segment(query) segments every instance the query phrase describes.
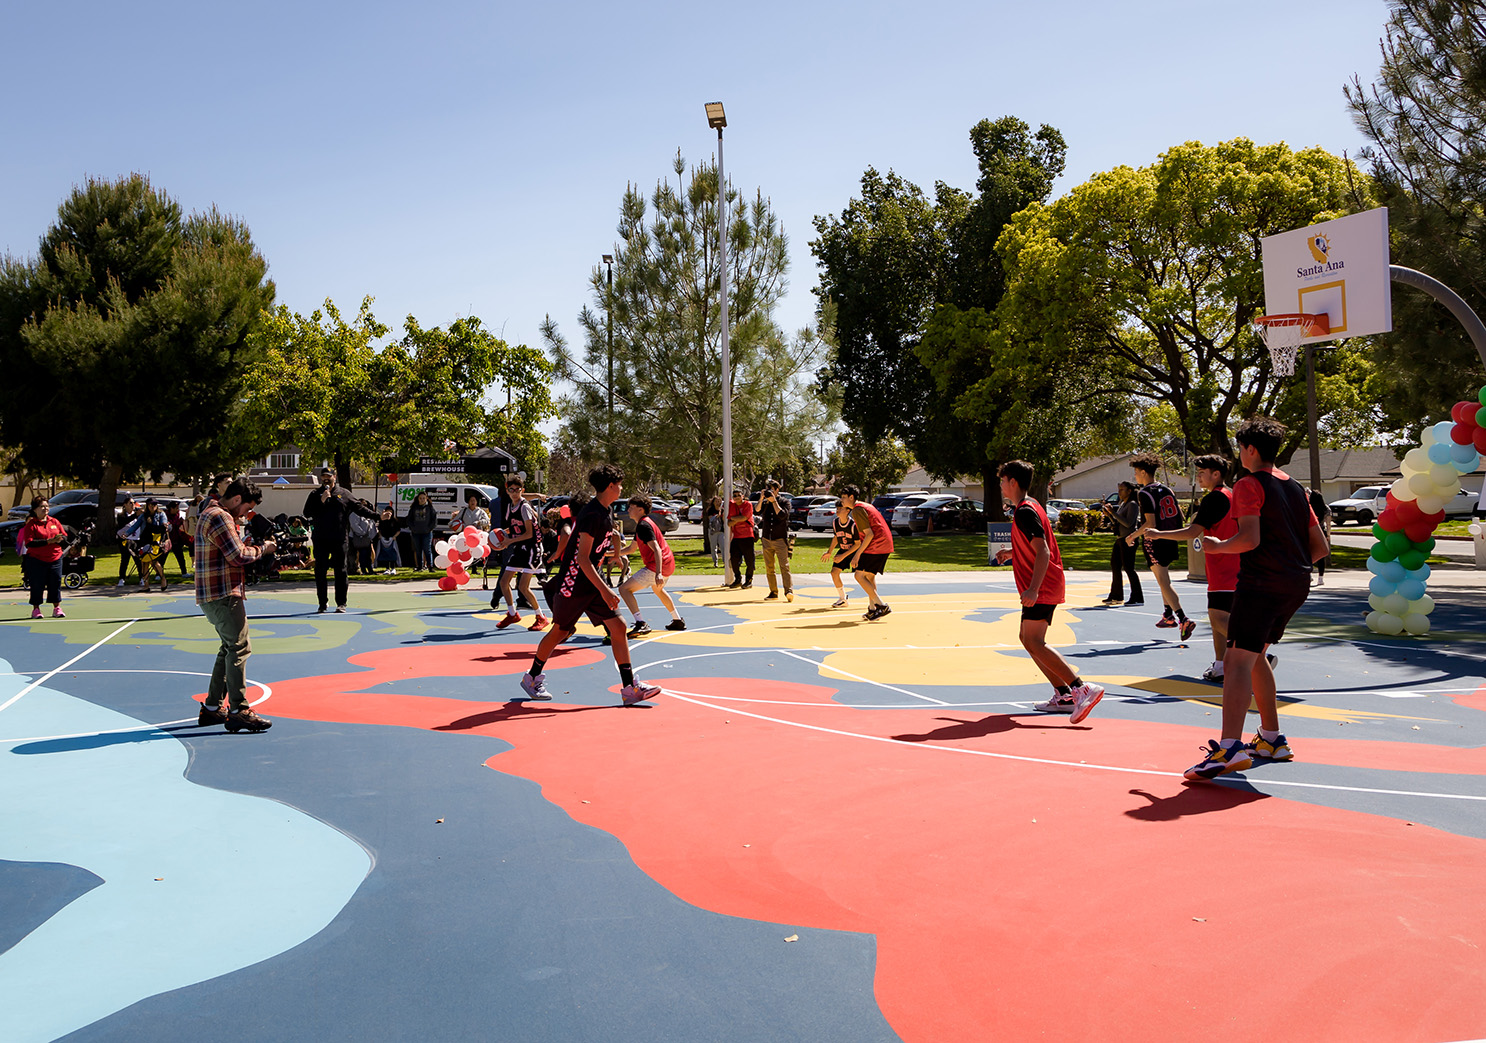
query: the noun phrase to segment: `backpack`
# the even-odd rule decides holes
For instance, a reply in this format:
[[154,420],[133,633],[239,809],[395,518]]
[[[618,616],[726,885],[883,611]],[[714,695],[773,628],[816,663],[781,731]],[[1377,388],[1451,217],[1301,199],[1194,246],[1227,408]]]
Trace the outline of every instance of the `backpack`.
[[377,531],[375,523],[359,514],[352,513],[348,521],[351,546],[359,548],[370,548]]

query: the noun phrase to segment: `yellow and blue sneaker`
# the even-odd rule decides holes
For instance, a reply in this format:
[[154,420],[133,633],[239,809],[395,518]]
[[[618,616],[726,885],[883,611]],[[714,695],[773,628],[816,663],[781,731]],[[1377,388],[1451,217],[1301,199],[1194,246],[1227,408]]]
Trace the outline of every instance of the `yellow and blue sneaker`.
[[1216,740],[1210,740],[1207,745],[1205,759],[1184,772],[1184,777],[1190,781],[1211,780],[1230,772],[1248,769],[1253,763],[1249,749],[1241,740],[1229,740],[1229,745],[1225,745]]
[[1293,753],[1288,746],[1286,738],[1283,734],[1278,734],[1273,741],[1264,739],[1262,735],[1257,733],[1246,745],[1250,756],[1256,760],[1279,761],[1293,761]]

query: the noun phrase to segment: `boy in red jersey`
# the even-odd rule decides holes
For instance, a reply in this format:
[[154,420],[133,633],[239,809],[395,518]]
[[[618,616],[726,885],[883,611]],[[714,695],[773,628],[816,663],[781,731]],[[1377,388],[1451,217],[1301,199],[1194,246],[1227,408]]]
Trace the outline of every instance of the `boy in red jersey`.
[[1032,465],[1017,459],[1003,464],[998,472],[1003,500],[1012,507],[1012,549],[1001,552],[1002,560],[1009,555],[1022,606],[1019,636],[1021,643],[1055,689],[1054,697],[1034,706],[1039,712],[1070,713],[1070,723],[1081,723],[1104,696],[1104,687],[1083,681],[1062,655],[1046,644],[1046,633],[1056,606],[1064,601],[1064,575],[1058,545],[1041,504],[1026,495],[1034,476]]
[[876,586],[876,577],[884,572],[888,558],[894,549],[893,537],[890,528],[879,511],[869,503],[859,503],[860,489],[854,485],[846,485],[839,500],[847,506],[851,518],[862,538],[850,559],[856,581],[869,598],[869,607],[863,618],[869,622],[891,613],[890,607],[880,599]]
[[[1330,551],[1302,486],[1275,466],[1275,459],[1288,431],[1282,424],[1267,418],[1253,418],[1240,425],[1235,433],[1242,467],[1251,472],[1235,484],[1232,498],[1237,534],[1225,540],[1209,535],[1202,539],[1208,562],[1221,555],[1241,555],[1224,658],[1222,738],[1208,742],[1205,759],[1184,772],[1187,780],[1200,781],[1250,767],[1255,759],[1289,761],[1294,756],[1279,728],[1275,679],[1265,655],[1270,644],[1282,638],[1287,623],[1308,597],[1312,563]],[[1246,745],[1241,737],[1251,699],[1259,706],[1259,733]]]
[[644,619],[636,597],[638,590],[651,588],[673,619],[666,629],[674,631],[686,630],[686,626],[664,585],[675,570],[675,557],[663,534],[648,516],[653,504],[651,498],[641,493],[628,498],[628,514],[635,527],[634,540],[620,547],[616,554],[622,557],[638,547],[643,565],[621,583],[618,590],[636,621],[627,636],[633,638],[647,635],[653,632]]
[[[1148,532],[1149,539],[1178,541],[1210,535],[1220,540],[1227,540],[1237,533],[1237,523],[1231,509],[1232,490],[1225,485],[1230,463],[1222,456],[1205,455],[1195,458],[1197,483],[1206,493],[1191,524],[1181,529]],[[1216,660],[1201,677],[1206,681],[1222,684],[1229,618],[1239,567],[1238,556],[1219,554],[1205,560],[1208,589],[1208,613]]]

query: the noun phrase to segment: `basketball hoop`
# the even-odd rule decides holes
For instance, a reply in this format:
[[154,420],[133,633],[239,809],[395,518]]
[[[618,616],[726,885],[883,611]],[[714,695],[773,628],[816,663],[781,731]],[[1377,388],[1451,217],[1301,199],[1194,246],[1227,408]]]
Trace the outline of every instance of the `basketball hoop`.
[[1298,349],[1304,338],[1327,335],[1330,331],[1329,314],[1288,313],[1260,316],[1253,321],[1256,333],[1264,340],[1272,359],[1274,373],[1279,376],[1292,376],[1295,372]]

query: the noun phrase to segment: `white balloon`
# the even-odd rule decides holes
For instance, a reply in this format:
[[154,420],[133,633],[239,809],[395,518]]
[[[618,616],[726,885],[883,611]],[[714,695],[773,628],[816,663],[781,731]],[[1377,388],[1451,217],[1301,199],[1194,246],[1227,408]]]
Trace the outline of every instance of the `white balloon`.
[[1410,501],[1415,499],[1417,495],[1410,487],[1407,478],[1401,478],[1394,481],[1390,489],[1396,499],[1402,501]]
[[1378,608],[1383,612],[1387,614],[1402,617],[1408,610],[1408,600],[1399,593],[1395,592],[1384,596],[1382,603]]
[[434,549],[436,554],[447,554],[449,547],[449,541],[441,539],[434,544]]
[[1384,606],[1384,598],[1379,595],[1370,593],[1368,599],[1369,604],[1371,608],[1378,611],[1382,611]]
[[435,556],[434,563],[437,569],[445,569],[449,564],[451,560],[446,553],[441,553]]
[[1459,487],[1459,472],[1451,464],[1435,464],[1430,467],[1428,473],[1435,484],[1443,490],[1453,486]]
[[1468,533],[1475,537],[1481,536],[1486,530],[1481,524],[1472,522],[1467,528]]
[[1438,495],[1433,489],[1430,495],[1421,494],[1417,498],[1417,503],[1420,511],[1425,515],[1434,515],[1442,510],[1446,501],[1444,497]]
[[466,541],[463,535],[459,535],[452,540],[450,545],[452,550],[460,551],[464,551],[468,549]]
[[1426,595],[1416,600],[1408,603],[1408,611],[1405,615],[1412,613],[1426,616],[1430,614],[1435,606],[1434,599],[1428,595]]
[[1429,427],[1424,429],[1421,435],[1421,445],[1426,449],[1439,441],[1438,437],[1433,427]]
[[1414,473],[1406,478],[1408,487],[1416,497],[1432,495],[1435,490],[1435,485],[1427,473]]
[[1367,620],[1369,628],[1378,633],[1388,635],[1395,635],[1401,633],[1404,628],[1403,620],[1399,617],[1385,612],[1370,613]]
[[1406,472],[1427,472],[1432,465],[1426,449],[1421,447],[1410,450],[1405,456],[1402,463],[1402,469]]
[[1412,635],[1421,636],[1429,632],[1431,624],[1428,616],[1416,613],[1411,613],[1403,617],[1402,622],[1403,629]]

